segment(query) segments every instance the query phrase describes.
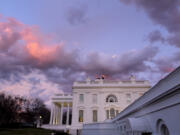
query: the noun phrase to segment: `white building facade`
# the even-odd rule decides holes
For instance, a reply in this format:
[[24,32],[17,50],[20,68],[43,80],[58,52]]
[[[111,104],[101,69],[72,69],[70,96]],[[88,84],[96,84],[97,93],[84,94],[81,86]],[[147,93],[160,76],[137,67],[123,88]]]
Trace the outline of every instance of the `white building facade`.
[[[65,94],[56,94],[52,99],[52,104],[50,124],[43,127],[46,128],[53,129],[62,130],[60,129],[66,130],[70,130],[71,134],[80,134],[79,131],[83,128],[83,124],[103,122],[108,121],[114,118],[120,112],[137,99],[145,93],[150,87],[149,81],[139,81],[135,79],[132,75],[129,80],[125,81],[117,81],[107,80],[102,78],[94,80],[87,79],[86,81],[79,81],[73,83],[73,95]],[[69,117],[70,111],[72,111],[72,123],[69,122]],[[66,116],[64,121],[63,119],[63,111]]]
[[116,115],[142,95],[150,88],[150,85],[148,81],[138,81],[134,79],[136,78],[132,76],[129,81],[113,81],[102,79],[91,80],[89,79],[83,82],[74,82],[73,87],[73,106],[72,115],[73,113],[72,122],[72,129],[82,129],[82,124],[93,123],[102,122],[106,120],[114,118]]
[[178,68],[161,80],[154,86],[138,99],[117,115],[116,117],[107,122],[103,122],[87,124],[83,124],[82,135],[179,135],[180,133],[180,77],[180,66]]

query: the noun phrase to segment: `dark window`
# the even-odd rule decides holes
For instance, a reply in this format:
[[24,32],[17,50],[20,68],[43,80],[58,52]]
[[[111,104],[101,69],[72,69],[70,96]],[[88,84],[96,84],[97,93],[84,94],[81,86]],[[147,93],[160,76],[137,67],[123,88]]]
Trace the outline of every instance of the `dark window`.
[[117,97],[114,95],[109,95],[108,97],[107,95],[106,102],[118,102]]

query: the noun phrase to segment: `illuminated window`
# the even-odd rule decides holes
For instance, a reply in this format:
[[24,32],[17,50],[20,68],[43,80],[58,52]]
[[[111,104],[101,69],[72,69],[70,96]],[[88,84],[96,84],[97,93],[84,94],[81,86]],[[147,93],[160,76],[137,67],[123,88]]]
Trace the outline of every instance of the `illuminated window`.
[[79,110],[79,122],[83,122],[83,110]]
[[93,110],[93,122],[97,122],[97,110]]
[[79,102],[82,103],[84,102],[84,96],[85,95],[81,94],[79,96]]
[[114,95],[110,95],[106,98],[106,102],[118,102],[117,99],[118,98]]
[[97,94],[93,94],[92,97],[92,101],[93,103],[97,103]]

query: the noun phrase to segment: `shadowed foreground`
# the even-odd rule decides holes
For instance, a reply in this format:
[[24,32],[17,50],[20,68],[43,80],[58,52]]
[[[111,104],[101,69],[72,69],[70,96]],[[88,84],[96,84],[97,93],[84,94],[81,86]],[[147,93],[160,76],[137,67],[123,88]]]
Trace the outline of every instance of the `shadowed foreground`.
[[13,129],[1,129],[0,127],[0,135],[53,135],[52,133],[54,133],[54,135],[68,135],[66,133],[60,132],[54,132],[50,130],[41,129],[31,128],[27,128]]

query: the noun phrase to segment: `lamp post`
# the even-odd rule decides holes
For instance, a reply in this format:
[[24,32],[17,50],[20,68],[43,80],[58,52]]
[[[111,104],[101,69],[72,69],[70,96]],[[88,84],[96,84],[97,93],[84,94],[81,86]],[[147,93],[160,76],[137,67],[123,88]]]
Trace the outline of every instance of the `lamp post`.
[[42,122],[42,116],[40,114],[39,119],[39,124],[41,128]]

